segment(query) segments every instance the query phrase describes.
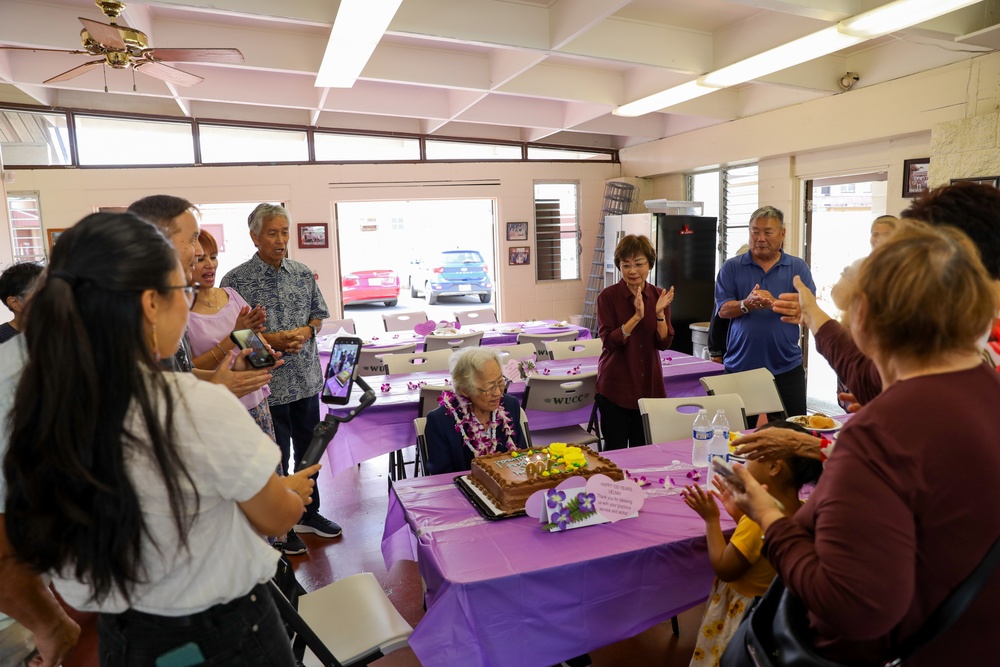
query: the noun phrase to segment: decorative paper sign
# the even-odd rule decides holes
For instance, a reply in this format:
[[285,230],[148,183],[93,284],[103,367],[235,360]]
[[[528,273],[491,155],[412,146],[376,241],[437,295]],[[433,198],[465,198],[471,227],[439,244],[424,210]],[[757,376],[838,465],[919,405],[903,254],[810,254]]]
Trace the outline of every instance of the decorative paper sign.
[[502,369],[502,373],[504,377],[512,382],[516,382],[520,380],[519,362],[513,359],[509,359]]
[[429,334],[434,331],[437,325],[434,321],[426,321],[418,324],[414,326],[414,332],[420,335],[425,335]]
[[632,480],[615,481],[604,475],[595,475],[588,479],[586,486],[587,493],[595,496],[596,509],[603,516],[614,522],[636,516],[644,501],[644,496],[640,487]]
[[[573,477],[563,480],[556,487],[536,492],[526,501],[525,509],[528,516],[539,519],[543,529],[553,533],[580,527],[616,521],[637,516],[644,499],[642,491],[632,480],[616,482],[603,475],[596,475],[587,480],[581,477]],[[627,514],[623,514],[627,507],[632,510]]]

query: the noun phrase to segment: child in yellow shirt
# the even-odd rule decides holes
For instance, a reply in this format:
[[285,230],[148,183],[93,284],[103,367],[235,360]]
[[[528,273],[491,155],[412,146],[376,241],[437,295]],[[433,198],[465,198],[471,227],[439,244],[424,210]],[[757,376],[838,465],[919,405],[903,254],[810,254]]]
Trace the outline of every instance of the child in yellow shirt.
[[[717,666],[728,642],[736,630],[750,601],[765,592],[776,574],[768,561],[761,556],[763,533],[759,526],[743,514],[731,501],[728,493],[716,478],[716,491],[705,491],[698,486],[688,487],[681,494],[687,504],[705,520],[709,556],[716,575],[699,632],[691,663],[692,667]],[[747,461],[745,465],[748,472],[778,500],[791,516],[800,505],[799,492],[804,484],[815,483],[822,470],[822,464],[817,460],[794,456],[776,461]],[[727,545],[720,524],[720,512],[714,498],[719,498],[728,512],[738,523]],[[777,427],[805,430],[795,424],[778,420],[760,428]]]

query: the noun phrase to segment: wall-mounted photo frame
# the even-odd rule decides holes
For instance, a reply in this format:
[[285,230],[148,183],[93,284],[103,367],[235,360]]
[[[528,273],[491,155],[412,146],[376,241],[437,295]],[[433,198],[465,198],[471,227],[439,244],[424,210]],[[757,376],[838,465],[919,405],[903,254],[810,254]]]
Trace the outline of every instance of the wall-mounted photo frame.
[[325,223],[298,223],[298,244],[299,248],[328,248],[328,225]]
[[50,252],[61,234],[66,231],[66,228],[51,228],[47,230],[48,246]]
[[524,241],[528,240],[528,222],[507,222],[506,237],[506,241]]
[[956,178],[951,179],[949,183],[954,184],[960,182],[970,182],[988,185],[996,188],[1000,188],[1000,176],[990,176],[986,177],[978,177]]
[[904,160],[902,197],[910,198],[914,197],[928,190],[928,173],[930,158],[920,158],[916,159]]
[[530,247],[526,246],[509,247],[509,265],[526,265],[530,264]]

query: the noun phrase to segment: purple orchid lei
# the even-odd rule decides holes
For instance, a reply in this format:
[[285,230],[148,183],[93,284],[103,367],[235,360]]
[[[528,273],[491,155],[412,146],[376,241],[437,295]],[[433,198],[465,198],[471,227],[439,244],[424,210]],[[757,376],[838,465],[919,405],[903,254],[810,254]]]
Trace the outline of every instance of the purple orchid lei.
[[518,449],[514,441],[514,426],[502,403],[498,407],[491,415],[488,424],[484,426],[473,414],[471,400],[451,391],[443,391],[438,402],[455,421],[455,430],[462,435],[464,442],[477,457],[495,453],[500,438],[491,436],[491,432],[499,435],[497,427],[501,427],[506,439],[507,451]]

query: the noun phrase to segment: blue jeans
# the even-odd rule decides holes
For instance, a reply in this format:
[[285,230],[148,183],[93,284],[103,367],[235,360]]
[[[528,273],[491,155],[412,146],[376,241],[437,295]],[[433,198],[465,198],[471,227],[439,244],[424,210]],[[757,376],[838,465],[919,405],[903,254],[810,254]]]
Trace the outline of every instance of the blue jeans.
[[[303,399],[280,405],[271,405],[270,407],[276,440],[282,452],[282,468],[287,475],[293,473],[311,443],[314,429],[320,420],[319,397],[315,395]],[[312,502],[306,506],[305,515],[319,514],[320,502],[318,483],[312,497]],[[313,476],[314,482],[318,476]]]
[[178,617],[158,616],[130,610],[121,614],[101,614],[98,619],[99,663],[102,667],[154,667],[158,657],[188,643],[197,644],[205,658],[203,665],[214,667],[296,667],[290,641],[266,584],[260,584],[245,596],[193,615]]

